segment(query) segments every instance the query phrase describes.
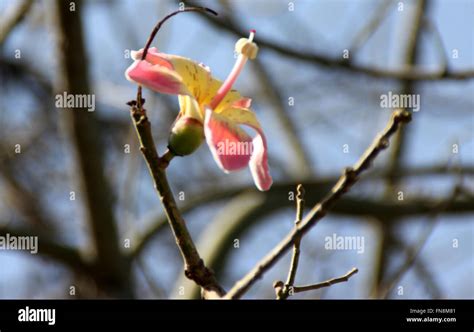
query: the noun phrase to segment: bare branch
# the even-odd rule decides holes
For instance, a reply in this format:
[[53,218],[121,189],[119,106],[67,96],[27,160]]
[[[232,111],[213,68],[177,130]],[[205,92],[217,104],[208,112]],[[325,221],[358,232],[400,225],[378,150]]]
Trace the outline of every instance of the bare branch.
[[322,288],[331,286],[338,283],[346,282],[354,275],[358,272],[358,268],[353,268],[344,275],[340,277],[334,278],[318,283],[311,285],[301,286],[297,286],[293,287],[292,292],[296,294],[296,293],[307,292],[305,291],[316,290]]
[[301,223],[300,227],[292,232],[285,238],[243,278],[235,284],[225,297],[233,299],[240,298],[262,275],[276,263],[298,238],[310,230],[319,220],[323,218],[331,207],[338,201],[340,197],[347,193],[352,185],[357,182],[359,177],[364,171],[368,169],[379,153],[389,146],[389,140],[392,135],[397,132],[401,124],[411,121],[411,114],[405,111],[397,110],[393,113],[386,127],[381,134],[378,135],[372,144],[354,166],[353,168],[346,168],[343,174],[327,196],[311,210]]
[[[293,246],[293,251],[292,258],[288,275],[287,280],[282,289],[276,289],[277,299],[283,300],[287,298],[290,294],[291,290],[294,285],[296,274],[299,262],[301,240],[301,236],[296,238]],[[295,223],[295,228],[297,229],[301,222],[303,216],[304,204],[304,187],[300,184],[297,188],[297,192],[296,201],[297,205]]]
[[[184,270],[187,277],[194,281],[206,291],[217,293],[219,296],[224,294],[224,290],[218,283],[212,271],[207,268],[202,260],[190,235],[185,222],[180,213],[168,182],[165,170],[174,155],[168,152],[160,158],[157,152],[155,143],[151,131],[151,125],[147,117],[145,109],[138,109],[135,103],[130,103],[133,105],[131,111],[132,120],[136,129],[138,137],[140,141],[140,149],[146,162],[154,183],[157,192],[165,210],[168,222],[173,232],[175,239],[184,261],[185,265]],[[144,102],[142,99],[141,106]]]

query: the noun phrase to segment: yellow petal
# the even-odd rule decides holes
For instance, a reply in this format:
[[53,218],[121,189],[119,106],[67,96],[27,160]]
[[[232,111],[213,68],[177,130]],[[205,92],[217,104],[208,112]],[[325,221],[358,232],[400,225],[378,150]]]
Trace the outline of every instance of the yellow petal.
[[242,108],[227,108],[218,113],[219,115],[226,118],[231,121],[235,123],[247,125],[252,127],[257,130],[261,130],[261,126],[254,112],[248,109]]
[[202,105],[203,104],[203,100],[207,97],[210,86],[212,82],[212,78],[210,73],[208,69],[201,64],[199,64],[190,59],[174,55],[165,55],[167,60],[171,62],[175,71],[181,76],[183,84],[187,87],[188,91],[192,94],[199,104]]
[[204,116],[199,104],[198,103],[196,99],[187,95],[180,95],[178,96],[180,108],[181,115],[182,114],[185,116],[193,118],[203,122]]
[[[236,90],[230,90],[216,108],[213,112],[219,113],[228,108],[235,102],[243,98],[241,94]],[[209,105],[220,87],[224,83],[217,79],[212,78],[212,80],[210,83],[208,92],[206,98],[202,101],[201,105]]]

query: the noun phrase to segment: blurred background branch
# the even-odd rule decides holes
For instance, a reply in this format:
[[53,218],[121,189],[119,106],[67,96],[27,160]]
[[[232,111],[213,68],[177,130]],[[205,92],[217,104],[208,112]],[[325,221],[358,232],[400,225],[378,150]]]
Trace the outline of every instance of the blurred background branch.
[[[448,79],[449,80],[462,80],[474,78],[474,69],[462,71],[450,72],[444,70],[432,71],[428,71],[410,66],[400,70],[389,70],[363,66],[353,64],[342,59],[334,59],[319,54],[296,50],[293,48],[288,48],[282,45],[263,39],[259,37],[259,47],[271,50],[280,54],[301,61],[311,63],[317,65],[331,67],[339,69],[343,69],[353,73],[357,73],[369,76],[375,78],[379,78],[414,81],[428,81]],[[225,20],[219,18],[202,15],[208,22],[218,27],[238,36],[244,36],[248,33],[240,27]],[[199,4],[193,1],[181,1],[191,7]]]
[[0,45],[2,45],[7,37],[16,26],[23,20],[25,16],[28,12],[33,4],[33,0],[23,0],[11,7],[10,7],[8,11],[4,11],[1,16],[0,23]]
[[[72,143],[73,154],[75,159],[75,167],[72,174],[79,187],[84,198],[86,213],[97,257],[97,264],[100,268],[99,272],[100,288],[112,296],[133,297],[133,289],[131,284],[129,264],[121,252],[119,245],[119,238],[116,221],[113,212],[114,196],[111,191],[104,173],[104,144],[101,130],[95,114],[90,112],[85,108],[77,110],[67,110],[61,113],[65,133]],[[82,1],[76,1],[73,12],[70,3],[57,0],[53,6],[54,10],[58,48],[58,54],[59,66],[56,91],[60,94],[63,90],[70,94],[86,95],[91,93],[88,76],[87,61],[84,44],[81,19]]]

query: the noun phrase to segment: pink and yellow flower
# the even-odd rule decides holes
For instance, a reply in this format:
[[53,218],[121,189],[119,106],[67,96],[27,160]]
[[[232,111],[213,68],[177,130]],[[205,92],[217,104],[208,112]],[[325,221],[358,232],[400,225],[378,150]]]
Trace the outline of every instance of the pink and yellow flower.
[[[255,32],[251,31],[249,39],[242,38],[236,44],[236,50],[239,54],[235,64],[227,79],[223,82],[214,78],[208,68],[187,58],[158,52],[156,48],[149,48],[145,60],[141,60],[143,50],[132,52],[132,56],[135,61],[126,71],[127,79],[161,93],[178,95],[180,108],[180,112],[171,132],[169,144],[170,150],[178,155],[186,155],[191,153],[199,147],[204,137],[218,166],[226,173],[244,168],[248,165],[257,188],[262,191],[267,190],[271,187],[272,179],[269,173],[266,138],[254,112],[250,109],[251,99],[242,96],[232,87],[248,59],[256,58],[258,48],[253,39]],[[253,138],[243,130],[240,125],[247,126],[255,130],[256,134]],[[245,146],[251,148],[234,148],[239,146]]]

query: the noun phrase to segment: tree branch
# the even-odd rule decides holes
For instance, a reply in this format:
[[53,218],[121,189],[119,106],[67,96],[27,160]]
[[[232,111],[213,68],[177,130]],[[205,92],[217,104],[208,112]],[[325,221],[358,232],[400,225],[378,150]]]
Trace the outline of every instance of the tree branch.
[[[145,109],[136,107],[137,102],[131,101],[131,115],[140,143],[140,149],[146,162],[156,190],[159,196],[165,211],[168,222],[173,232],[175,239],[184,261],[184,269],[186,277],[194,281],[206,291],[216,293],[220,296],[224,295],[224,290],[218,283],[212,271],[207,268],[200,256],[190,235],[185,222],[180,213],[168,182],[165,170],[173,156],[170,152],[161,157],[157,153],[155,143],[151,131],[151,125],[147,117]],[[140,104],[142,107],[144,100]]]
[[300,227],[294,230],[285,238],[263,259],[243,278],[235,284],[230,291],[226,294],[225,298],[235,299],[239,298],[269,269],[276,263],[298,238],[310,230],[319,220],[323,218],[331,207],[338,201],[340,197],[347,193],[352,185],[357,182],[359,177],[364,171],[368,169],[379,153],[388,147],[390,137],[395,133],[403,123],[408,123],[411,119],[411,114],[405,111],[397,110],[392,113],[390,120],[383,131],[373,142],[354,166],[353,168],[346,168],[341,176],[328,195],[310,211],[302,221]]
[[294,286],[292,289],[292,293],[294,294],[308,291],[312,290],[316,290],[322,288],[331,286],[338,283],[346,282],[354,275],[358,272],[358,268],[353,268],[344,275],[340,277],[334,278],[318,283],[310,285],[302,286]]

